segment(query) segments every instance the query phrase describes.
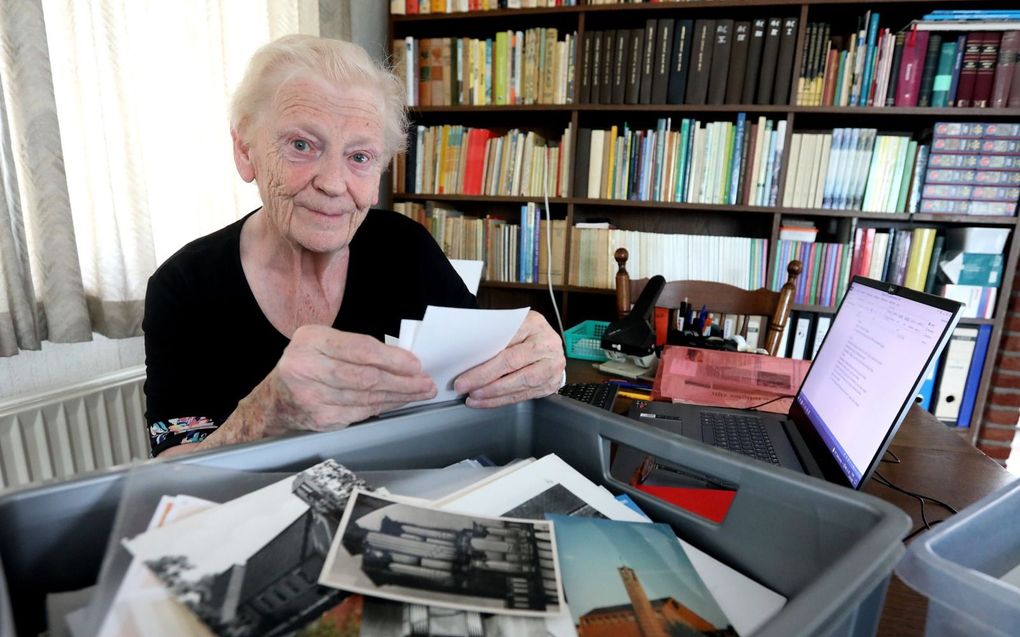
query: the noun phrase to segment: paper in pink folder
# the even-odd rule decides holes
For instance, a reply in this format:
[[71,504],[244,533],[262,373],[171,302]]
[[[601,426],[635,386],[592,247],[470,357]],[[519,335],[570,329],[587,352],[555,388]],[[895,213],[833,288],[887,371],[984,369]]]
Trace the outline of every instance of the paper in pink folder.
[[746,353],[701,349],[682,346],[666,346],[663,351],[652,391],[652,399],[682,403],[743,409],[759,406],[760,410],[776,413],[788,413],[794,397],[810,367],[810,361],[775,357]]

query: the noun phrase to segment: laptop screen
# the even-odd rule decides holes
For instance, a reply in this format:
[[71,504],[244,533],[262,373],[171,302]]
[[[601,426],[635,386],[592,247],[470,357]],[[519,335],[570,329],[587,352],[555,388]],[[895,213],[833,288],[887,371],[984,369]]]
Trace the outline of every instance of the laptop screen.
[[958,319],[960,304],[891,285],[854,277],[797,397],[797,404],[809,421],[839,468],[853,487],[857,488],[873,467],[909,408],[927,367],[948,340],[949,332]]

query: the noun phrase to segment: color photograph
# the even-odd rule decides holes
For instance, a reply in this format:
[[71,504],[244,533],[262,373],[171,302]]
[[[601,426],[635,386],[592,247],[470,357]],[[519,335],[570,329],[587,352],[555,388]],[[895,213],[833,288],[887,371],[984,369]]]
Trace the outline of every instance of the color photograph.
[[635,523],[551,515],[559,543],[564,589],[579,637],[627,635],[659,636],[663,637],[709,635],[717,637],[738,635],[707,588],[669,526],[664,524]]

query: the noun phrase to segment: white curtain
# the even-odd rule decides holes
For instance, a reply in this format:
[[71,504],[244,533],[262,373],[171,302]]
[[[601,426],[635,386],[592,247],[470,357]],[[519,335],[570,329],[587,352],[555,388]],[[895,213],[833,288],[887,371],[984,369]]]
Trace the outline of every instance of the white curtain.
[[[258,205],[257,190],[239,180],[234,169],[228,127],[228,101],[254,49],[286,33],[319,34],[319,1],[311,0],[0,0],[6,28],[0,30],[0,46],[7,54],[0,69],[6,103],[0,98],[0,115],[11,128],[8,136],[1,120],[0,151],[2,198],[11,222],[1,227],[0,256],[0,356],[37,348],[42,338],[58,341],[88,340],[93,331],[115,338],[139,335],[146,281],[157,265],[188,241],[231,222]],[[74,328],[53,333],[56,300],[82,308],[70,313]],[[30,94],[15,83],[41,74],[47,86]],[[42,159],[32,156],[40,135],[53,137]],[[51,235],[64,236],[67,246],[54,257]],[[324,2],[332,14],[347,2]]]

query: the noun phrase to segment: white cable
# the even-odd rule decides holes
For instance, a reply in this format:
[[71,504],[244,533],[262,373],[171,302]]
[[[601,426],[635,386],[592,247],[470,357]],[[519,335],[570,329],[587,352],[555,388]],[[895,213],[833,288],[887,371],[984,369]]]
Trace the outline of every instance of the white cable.
[[551,237],[551,229],[552,223],[549,202],[549,175],[548,148],[546,148],[544,155],[544,198],[546,221],[547,262],[547,283],[548,289],[561,336],[566,343],[565,332],[553,289],[552,272],[553,253]]

